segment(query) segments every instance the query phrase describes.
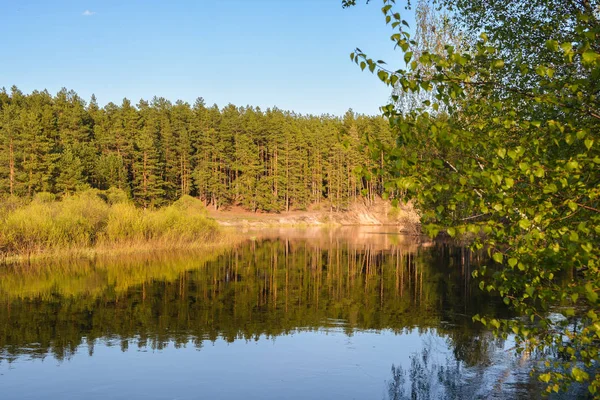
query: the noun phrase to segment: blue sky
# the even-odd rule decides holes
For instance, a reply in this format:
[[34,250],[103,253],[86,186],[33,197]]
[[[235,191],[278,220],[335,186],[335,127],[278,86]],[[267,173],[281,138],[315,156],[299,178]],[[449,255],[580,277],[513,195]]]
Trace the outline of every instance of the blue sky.
[[264,109],[273,106],[302,113],[342,115],[349,108],[361,113],[374,114],[388,100],[389,90],[371,74],[362,71],[350,61],[349,54],[356,46],[373,56],[399,66],[400,53],[394,51],[389,38],[392,29],[385,25],[379,0],[349,9],[342,9],[340,0],[205,0],[139,1],[127,0],[79,1],[30,1],[0,0],[0,11],[4,32],[1,37],[0,87],[16,85],[24,92],[47,89],[53,94],[63,87],[74,90],[86,100],[94,93],[101,105],[111,102],[120,103],[125,96],[135,103],[141,98],[148,99],[156,95],[173,101],[179,99],[192,103],[198,97],[204,97],[206,104],[224,106],[228,104],[259,106]]

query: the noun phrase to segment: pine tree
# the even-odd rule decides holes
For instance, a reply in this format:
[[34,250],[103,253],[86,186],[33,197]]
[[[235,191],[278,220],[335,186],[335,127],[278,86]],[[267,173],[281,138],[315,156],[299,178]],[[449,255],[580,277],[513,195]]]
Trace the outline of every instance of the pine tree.
[[133,189],[134,199],[145,208],[152,206],[157,206],[163,204],[165,200],[165,183],[162,177],[163,167],[160,156],[159,148],[159,135],[161,123],[158,110],[149,106],[148,103],[141,101],[139,106],[141,117],[141,126],[134,139],[134,159],[133,166],[134,176]]
[[258,108],[228,105],[221,110],[215,105],[207,109],[201,97],[192,106],[180,100],[174,104],[157,96],[150,102],[142,100],[135,107],[126,98],[119,106],[111,102],[101,108],[93,95],[88,105],[74,92],[63,89],[53,96],[46,91],[25,95],[14,86],[9,93],[0,90],[0,190],[3,195],[32,196],[42,190],[64,195],[86,187],[102,189],[116,187],[124,190],[140,204],[149,207],[172,201],[187,193],[196,196],[216,209],[231,206],[241,206],[247,210],[275,212],[306,209],[313,204],[333,210],[344,210],[361,195],[371,199],[383,192],[383,183],[386,178],[382,157],[378,161],[366,145],[365,136],[390,146],[393,142],[388,122],[380,117],[357,116],[350,111],[341,119],[331,115],[305,116],[273,108],[263,111]]
[[79,190],[83,190],[89,187],[85,180],[85,168],[84,164],[79,157],[75,155],[75,153],[70,146],[64,148],[57,165],[59,174],[56,179],[56,189],[58,193],[67,195],[74,193]]
[[192,111],[188,103],[178,101],[172,110],[172,121],[175,138],[175,148],[177,164],[177,180],[179,187],[176,193],[176,197],[191,194],[193,190],[192,183],[192,172],[194,155],[194,149],[192,143],[192,134],[190,131],[190,124],[193,117]]
[[2,134],[0,144],[2,169],[0,169],[0,183],[3,193],[7,193],[11,195],[21,194],[18,189],[17,173],[19,153],[20,127],[18,126],[17,107],[9,103],[4,103],[2,111],[2,117],[0,120],[0,126]]
[[32,196],[35,192],[45,191],[49,192],[53,190],[55,175],[60,154],[57,148],[57,137],[56,118],[52,106],[52,96],[47,92],[33,92],[27,99],[27,109],[23,110],[21,121],[22,125],[23,142],[27,145],[27,153],[23,158],[22,166],[27,178],[27,195]]

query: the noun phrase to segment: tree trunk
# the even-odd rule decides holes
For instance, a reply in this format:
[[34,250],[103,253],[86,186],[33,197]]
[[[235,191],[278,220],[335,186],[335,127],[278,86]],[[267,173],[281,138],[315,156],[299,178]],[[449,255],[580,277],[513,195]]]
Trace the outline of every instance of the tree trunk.
[[33,169],[33,152],[31,152],[30,155],[29,173],[28,188],[28,196],[30,196],[32,195],[32,191]]
[[148,152],[144,151],[143,158],[143,183],[144,203],[144,208],[147,208],[147,203],[148,199],[147,194],[147,153]]
[[13,140],[11,137],[10,141],[9,150],[9,159],[10,179],[9,177],[10,185],[10,196],[14,195],[14,179],[15,175],[14,160],[14,153]]
[[277,147],[276,145],[274,152],[273,172],[274,182],[274,189],[273,193],[275,200],[275,202],[277,202],[278,194],[278,185],[277,187],[278,179],[278,173],[277,169],[278,157]]

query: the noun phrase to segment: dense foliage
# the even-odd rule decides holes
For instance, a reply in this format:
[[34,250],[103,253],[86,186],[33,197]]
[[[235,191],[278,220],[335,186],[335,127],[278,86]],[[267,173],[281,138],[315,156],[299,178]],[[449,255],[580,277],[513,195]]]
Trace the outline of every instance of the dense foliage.
[[165,247],[190,246],[195,244],[216,241],[219,235],[218,224],[212,219],[208,218],[206,209],[200,200],[185,196],[168,206],[156,209],[141,209],[133,204],[122,190],[112,189],[103,192],[93,189],[66,196],[58,202],[51,193],[38,193],[32,201],[24,204],[18,200],[0,204],[0,256],[29,254],[49,250],[62,250],[87,248],[100,245],[109,246],[124,244],[129,247],[145,243]]
[[[394,90],[424,100],[411,107],[403,107],[400,96],[393,95],[394,102],[382,108],[397,133],[397,145],[385,148],[386,170],[396,178],[387,181],[388,189],[406,188],[423,213],[424,222],[432,236],[444,229],[452,236],[471,236],[475,247],[486,247],[495,262],[504,267],[495,272],[483,267],[476,273],[484,290],[496,293],[524,316],[518,320],[500,320],[481,316],[481,322],[495,327],[501,335],[516,334],[519,349],[543,356],[537,369],[549,392],[565,388],[571,381],[586,382],[592,395],[600,396],[600,375],[598,371],[600,335],[599,303],[600,279],[600,173],[600,3],[596,0],[550,1],[546,0],[514,1],[444,0],[435,3],[449,8],[455,25],[465,36],[460,49],[448,42],[444,48],[424,48],[406,29],[407,24],[396,11],[394,0],[384,0],[382,9],[386,22],[396,30],[390,39],[403,52],[406,68],[389,69],[383,61],[374,61],[359,49],[350,56],[363,69],[367,67]],[[574,276],[567,285],[561,285],[556,278],[566,274]]]
[[354,172],[359,168],[380,168],[382,159],[371,161],[371,150],[365,147],[365,136],[388,143],[392,142],[391,131],[384,118],[359,116],[349,112],[342,118],[325,115],[320,117],[300,115],[275,109],[262,110],[251,107],[206,107],[201,98],[193,105],[179,101],[174,104],[162,98],[155,98],[150,102],[142,100],[135,107],[126,98],[120,106],[110,103],[101,109],[93,98],[87,105],[75,92],[62,90],[55,97],[44,91],[26,95],[13,86],[10,93],[0,90],[0,195],[29,196],[42,191],[63,195],[90,187],[104,190],[113,187],[124,190],[137,204],[147,207],[171,202],[185,195],[191,195],[216,208],[240,206],[248,210],[279,211],[305,208],[318,203],[323,209],[340,210],[361,196],[371,199],[383,191],[381,180],[360,179]]

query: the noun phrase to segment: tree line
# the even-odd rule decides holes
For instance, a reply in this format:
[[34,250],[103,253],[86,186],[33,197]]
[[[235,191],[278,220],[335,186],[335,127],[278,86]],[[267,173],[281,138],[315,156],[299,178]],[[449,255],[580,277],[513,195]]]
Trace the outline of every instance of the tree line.
[[383,192],[382,177],[372,179],[382,166],[367,145],[368,139],[392,144],[392,134],[387,119],[354,114],[350,109],[343,117],[303,115],[274,108],[263,111],[256,107],[237,107],[231,104],[221,109],[214,105],[209,108],[201,97],[192,105],[182,101],[172,102],[155,96],[151,101],[141,100],[135,105],[125,98],[119,106],[111,102],[100,108],[94,95],[87,103],[73,91],[61,90],[54,96],[47,91],[34,91],[27,95],[14,86],[10,91],[0,90],[0,195],[29,197],[44,191],[64,196],[87,188],[107,189],[113,187],[124,190],[138,205],[146,207],[162,206],[186,195],[197,197],[216,209],[237,206],[253,211],[275,212],[307,208],[313,204],[328,210],[343,210],[359,198],[372,200]]

